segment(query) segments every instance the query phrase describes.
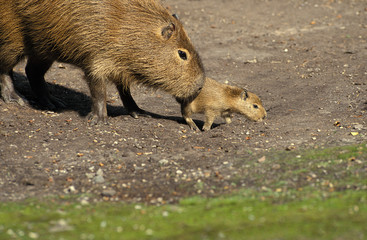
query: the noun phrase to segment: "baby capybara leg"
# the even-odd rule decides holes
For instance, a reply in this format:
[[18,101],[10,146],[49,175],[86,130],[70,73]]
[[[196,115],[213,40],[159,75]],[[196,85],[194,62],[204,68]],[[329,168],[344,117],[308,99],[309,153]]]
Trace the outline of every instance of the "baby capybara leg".
[[192,120],[191,116],[192,112],[189,103],[183,102],[181,104],[181,112],[184,119],[191,129],[198,132],[199,131],[200,131],[199,129],[193,120]]
[[216,113],[211,111],[206,111],[205,114],[205,122],[203,127],[203,131],[207,131],[210,130],[213,123],[215,119]]
[[28,59],[26,67],[26,74],[33,92],[36,96],[40,105],[50,110],[55,110],[59,108],[65,108],[65,104],[60,100],[49,93],[46,82],[44,78],[45,74],[52,65],[53,61],[45,60],[41,60],[38,58],[31,55]]

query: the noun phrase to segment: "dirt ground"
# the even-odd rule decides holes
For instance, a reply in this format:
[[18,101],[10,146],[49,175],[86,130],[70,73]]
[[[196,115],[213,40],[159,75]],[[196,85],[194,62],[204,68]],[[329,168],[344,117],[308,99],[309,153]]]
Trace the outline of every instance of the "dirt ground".
[[[90,110],[91,104],[89,91],[80,70],[67,64],[55,63],[46,76],[52,93],[66,102],[68,107],[59,112],[38,109],[24,74],[24,62],[16,67],[16,88],[29,101],[29,105],[6,104],[0,99],[0,201],[11,201],[53,195],[82,194],[81,201],[88,202],[98,200],[123,201],[136,201],[156,204],[176,202],[182,197],[194,195],[213,196],[230,192],[242,187],[253,187],[241,167],[256,160],[268,151],[277,150],[295,151],[299,149],[367,142],[367,6],[364,0],[280,0],[168,0],[164,3],[179,16],[201,56],[208,75],[218,81],[247,88],[260,96],[268,112],[268,117],[261,123],[251,122],[236,114],[231,124],[226,125],[222,119],[217,119],[211,131],[198,133],[192,132],[182,120],[178,103],[169,95],[140,87],[133,90],[133,95],[140,107],[155,114],[153,118],[132,119],[125,111],[114,87],[109,88],[108,108],[110,125],[88,126],[86,116]],[[203,115],[195,115],[194,119],[201,128]]]

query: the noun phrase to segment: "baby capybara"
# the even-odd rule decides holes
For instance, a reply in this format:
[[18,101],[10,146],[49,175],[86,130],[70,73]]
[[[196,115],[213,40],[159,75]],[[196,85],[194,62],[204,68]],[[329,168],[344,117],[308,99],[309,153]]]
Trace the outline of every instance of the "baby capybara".
[[134,118],[139,113],[144,112],[137,106],[130,93],[130,84],[143,84],[147,86],[163,90],[171,94],[180,102],[186,102],[196,97],[204,83],[205,76],[202,64],[198,54],[195,50],[180,21],[173,15],[157,0],[10,0],[0,0],[0,82],[2,90],[2,97],[7,101],[21,101],[14,92],[9,77],[12,69],[23,57],[27,57],[26,73],[33,91],[42,105],[50,109],[54,109],[65,106],[60,100],[50,95],[43,77],[54,61],[59,61],[73,64],[83,69],[92,97],[92,111],[90,117],[92,123],[107,122],[106,97],[106,85],[108,81],[115,84],[125,107]]
[[189,125],[192,130],[198,131],[199,129],[190,116],[195,113],[205,113],[205,122],[203,128],[204,132],[210,129],[216,117],[220,116],[224,118],[227,123],[231,123],[233,113],[238,113],[253,121],[262,121],[267,115],[266,111],[259,97],[253,93],[241,88],[220,83],[212,79],[207,77],[204,85],[200,93],[192,102],[186,102],[181,104],[182,115],[187,124]]

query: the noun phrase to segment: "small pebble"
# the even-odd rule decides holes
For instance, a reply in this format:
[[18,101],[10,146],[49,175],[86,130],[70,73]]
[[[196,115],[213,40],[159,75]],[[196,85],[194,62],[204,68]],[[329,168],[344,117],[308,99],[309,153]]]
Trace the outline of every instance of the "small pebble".
[[98,170],[96,173],[97,176],[103,176],[103,170],[101,168],[99,169]]
[[166,165],[170,162],[166,159],[163,159],[158,162],[162,165]]
[[104,183],[105,181],[103,176],[102,175],[98,175],[94,177],[94,182],[97,183]]
[[71,186],[67,187],[69,188],[64,189],[64,193],[72,193],[76,192],[76,190],[74,186],[73,185]]
[[95,175],[94,173],[88,173],[84,174],[86,175],[88,179],[92,179]]
[[356,130],[362,130],[364,128],[362,124],[357,124],[352,127]]
[[265,162],[266,158],[264,155],[263,157],[259,158],[258,161],[260,163],[261,163]]
[[29,232],[28,236],[30,237],[28,238],[34,239],[38,239],[39,238],[39,234],[34,232]]
[[116,193],[116,191],[112,189],[107,189],[102,191],[102,196],[107,197],[111,197],[115,195]]

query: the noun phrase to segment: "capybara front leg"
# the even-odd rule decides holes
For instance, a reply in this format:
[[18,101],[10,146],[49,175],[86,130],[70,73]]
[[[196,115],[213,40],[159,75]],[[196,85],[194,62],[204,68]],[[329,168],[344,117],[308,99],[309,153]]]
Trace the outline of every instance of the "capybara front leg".
[[88,117],[90,125],[95,125],[99,123],[108,124],[107,114],[106,95],[106,83],[104,79],[98,79],[90,77],[87,77],[87,81],[89,86],[92,99],[92,110]]
[[123,84],[121,84],[116,85],[116,86],[119,92],[119,94],[124,106],[130,115],[134,118],[138,118],[139,115],[149,117],[150,115],[145,111],[138,107],[138,106],[131,95],[130,88],[122,85]]
[[44,78],[45,74],[52,65],[53,61],[47,60],[41,60],[34,56],[29,56],[26,67],[26,74],[33,92],[36,96],[40,105],[50,110],[55,110],[59,108],[66,108],[65,103],[50,94],[47,87],[47,84]]
[[225,113],[222,113],[222,117],[224,118],[226,123],[229,124],[233,121],[232,120],[233,114],[227,112],[223,112]]
[[0,82],[1,96],[6,103],[15,102],[22,106],[25,104],[26,100],[23,99],[15,90],[13,84],[13,73],[14,72],[10,71],[9,76],[2,74],[0,74]]

